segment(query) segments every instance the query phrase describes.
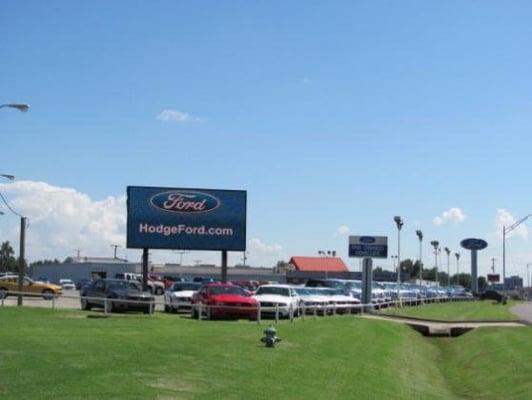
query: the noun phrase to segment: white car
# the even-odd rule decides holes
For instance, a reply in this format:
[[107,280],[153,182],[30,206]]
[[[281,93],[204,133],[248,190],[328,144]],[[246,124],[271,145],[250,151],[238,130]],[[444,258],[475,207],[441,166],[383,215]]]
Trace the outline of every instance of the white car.
[[300,304],[302,301],[296,292],[294,288],[288,285],[261,285],[252,297],[260,304],[261,312],[263,314],[275,315],[278,311],[278,315],[282,317],[289,317],[291,311],[294,315],[298,315],[300,310]]
[[344,294],[342,290],[331,288],[315,288],[315,292],[327,297],[329,301],[328,312],[337,313],[346,313],[359,308],[360,304],[360,300],[351,296]]
[[301,312],[308,314],[325,314],[329,303],[328,297],[323,295],[319,293],[319,288],[317,291],[315,288],[303,287],[294,287],[294,289],[300,298],[302,302],[301,303]]
[[[164,283],[149,279],[147,281],[148,289],[152,294],[157,295],[163,295],[165,290]],[[119,273],[115,274],[115,279],[119,279],[124,280],[137,282],[142,284],[143,276],[140,274],[126,272],[124,273]]]
[[192,298],[195,293],[201,288],[202,284],[195,282],[175,282],[170,288],[165,291],[164,298],[165,305],[164,308],[166,312],[177,312],[180,310],[185,310],[190,311],[192,307]]
[[70,279],[60,279],[59,282],[60,286],[65,290],[73,290],[75,289],[75,285],[73,281]]

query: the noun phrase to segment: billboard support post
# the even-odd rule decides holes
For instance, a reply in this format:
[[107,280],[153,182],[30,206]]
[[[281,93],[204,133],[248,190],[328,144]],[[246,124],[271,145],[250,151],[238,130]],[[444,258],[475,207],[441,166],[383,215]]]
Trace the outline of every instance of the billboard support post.
[[148,265],[149,249],[147,248],[143,248],[142,261],[142,285],[143,291],[149,290],[148,289]]
[[226,283],[227,281],[227,264],[228,254],[227,250],[222,250],[221,257],[221,279],[223,283]]

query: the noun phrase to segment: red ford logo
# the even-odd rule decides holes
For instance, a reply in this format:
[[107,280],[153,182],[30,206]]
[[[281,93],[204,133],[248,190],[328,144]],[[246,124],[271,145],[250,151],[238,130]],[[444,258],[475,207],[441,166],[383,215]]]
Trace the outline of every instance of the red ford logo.
[[164,211],[180,213],[206,213],[214,210],[220,206],[220,201],[215,197],[206,193],[190,191],[169,191],[154,195],[150,200],[150,203],[156,208]]

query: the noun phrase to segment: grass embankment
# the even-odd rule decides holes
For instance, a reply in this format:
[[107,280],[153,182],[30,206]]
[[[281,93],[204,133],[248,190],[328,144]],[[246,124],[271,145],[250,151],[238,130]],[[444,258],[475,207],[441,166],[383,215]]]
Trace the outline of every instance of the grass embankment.
[[[281,323],[278,329],[283,341],[276,349],[266,349],[259,341],[266,326],[248,322],[196,321],[172,315],[158,314],[152,317],[139,315],[118,316],[105,319],[86,318],[86,312],[7,308],[0,309],[0,399],[170,399],[350,399],[354,398],[391,399],[527,398],[520,395],[532,392],[529,377],[532,373],[532,347],[526,345],[532,340],[532,330],[528,328],[480,330],[451,340],[429,339],[402,325],[347,316]],[[477,389],[485,394],[477,397]]]
[[459,302],[437,303],[432,303],[413,307],[395,308],[386,309],[382,313],[392,315],[449,321],[474,321],[489,320],[500,321],[504,320],[509,321],[518,320],[518,317],[509,310],[520,302],[510,301],[505,305],[496,303],[492,301],[457,301]]

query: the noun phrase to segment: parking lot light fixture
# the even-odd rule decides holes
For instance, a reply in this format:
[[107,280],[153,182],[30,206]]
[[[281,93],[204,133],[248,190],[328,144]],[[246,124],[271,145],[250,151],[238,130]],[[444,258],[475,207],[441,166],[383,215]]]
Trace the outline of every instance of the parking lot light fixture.
[[0,174],[0,176],[10,180],[13,181],[15,178],[15,176],[10,174]]
[[28,111],[30,107],[28,104],[22,103],[9,103],[5,104],[1,104],[0,107],[1,108],[13,108],[18,110],[22,112],[26,112]]
[[423,269],[422,256],[422,248],[423,232],[420,230],[416,230],[416,234],[419,240],[419,267],[420,269],[419,274],[420,284],[421,284],[423,277],[422,273]]
[[435,258],[435,280],[438,285],[439,285],[438,276],[438,268],[437,257],[439,249],[439,242],[435,240],[430,243],[433,246]]
[[401,272],[401,266],[400,245],[400,234],[402,227],[405,224],[400,216],[395,216],[394,219],[398,232],[398,242],[397,263],[397,298],[399,299],[400,294]]
[[450,286],[450,258],[451,250],[447,247],[444,248],[444,249],[447,255],[447,269],[448,275],[447,286]]

